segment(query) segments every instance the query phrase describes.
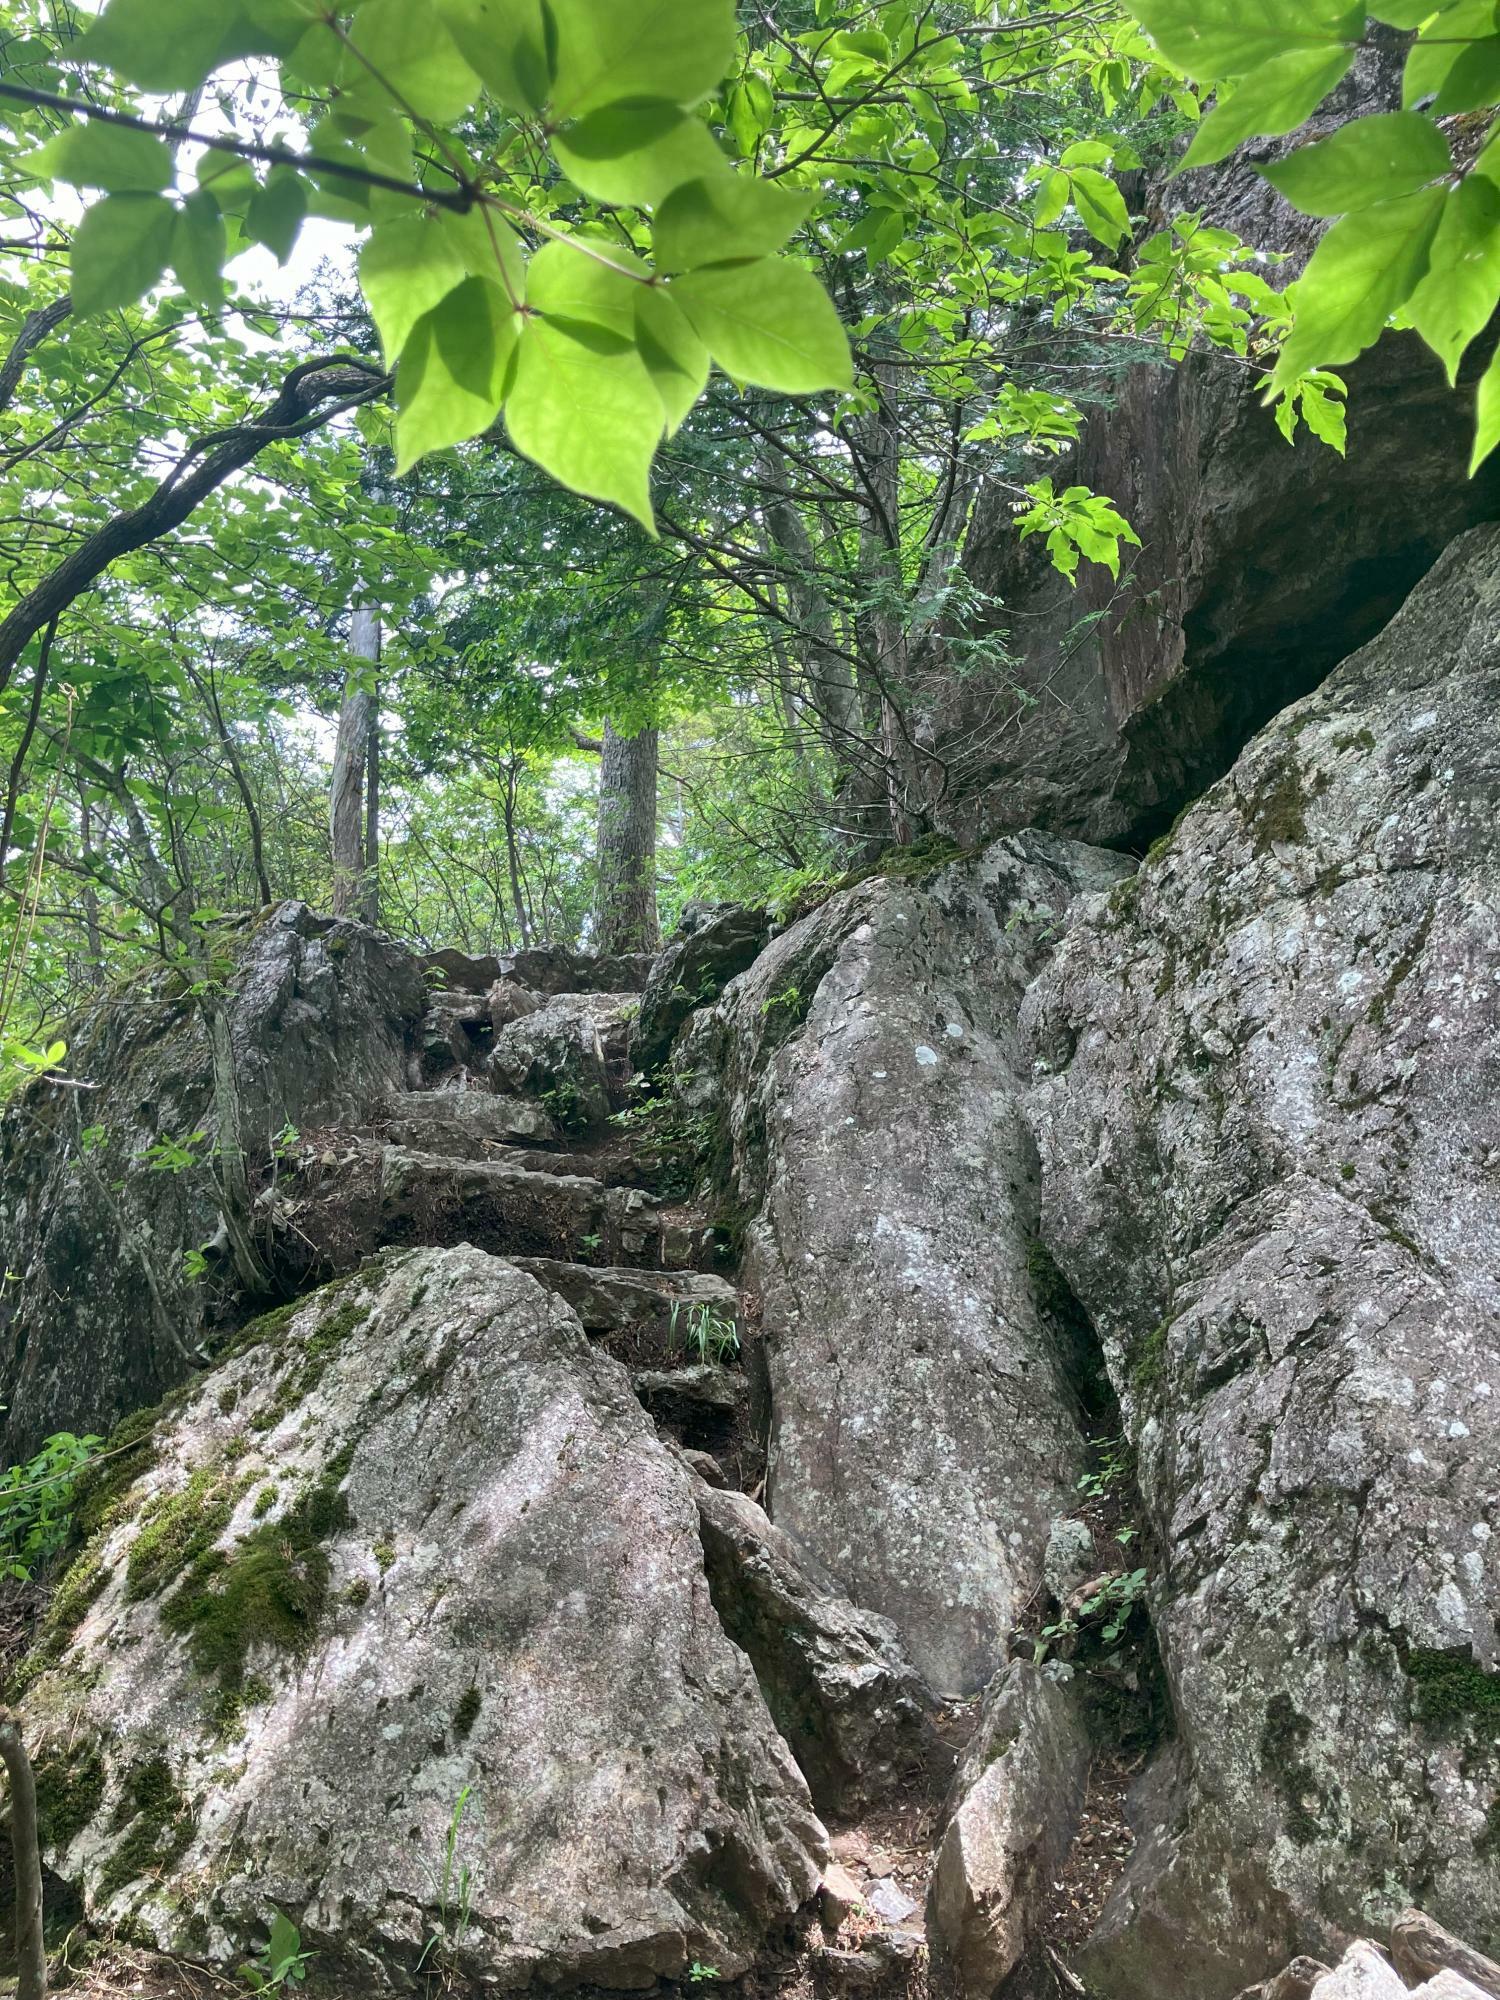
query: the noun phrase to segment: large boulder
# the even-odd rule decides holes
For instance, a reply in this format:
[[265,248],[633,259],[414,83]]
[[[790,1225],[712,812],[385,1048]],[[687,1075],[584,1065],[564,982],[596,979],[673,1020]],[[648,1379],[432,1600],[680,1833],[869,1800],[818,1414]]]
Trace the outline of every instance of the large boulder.
[[1084,1708],[1066,1668],[1043,1668],[1019,1660],[1002,1671],[987,1693],[980,1720],[954,1779],[951,1813],[935,1860],[927,1907],[927,1933],[934,1960],[960,1993],[989,2000],[1020,1963],[1040,1925],[1080,1817],[1090,1767],[1091,1748]]
[[770,937],[770,916],[764,909],[693,904],[685,910],[678,928],[654,962],[642,996],[633,1050],[636,1067],[647,1074],[657,1071],[667,1058],[680,1028],[694,1010],[715,1000],[732,978],[749,968]]
[[1092,1958],[1099,1985],[1120,2000],[1155,1992],[1165,1953],[1204,2000],[1234,1992],[1304,1949],[1333,1959],[1342,1938],[1413,1900],[1490,1952],[1499,1937],[1500,1565],[1500,820],[1500,528],[1460,538],[1385,632],[1255,740],[1141,873],[1075,927],[1027,1001],[1042,1076],[1029,1105],[1042,1156],[1045,1240],[1101,1333],[1161,1553],[1153,1608],[1178,1731],[1182,1780],[1159,1800]]
[[1076,1406],[1056,1334],[1037,1304],[1035,1156],[1017,1104],[1030,1070],[1016,1021],[1022,991],[1051,947],[1077,892],[1118,881],[1129,864],[1058,839],[1023,836],[925,875],[876,878],[835,897],[781,935],[727,991],[711,1018],[726,1082],[721,1117],[734,1154],[734,1198],[754,1220],[747,1232],[747,1284],[760,1298],[774,1418],[768,1492],[771,1519],[833,1574],[853,1601],[894,1620],[919,1670],[944,1694],[984,1686],[1038,1581],[1052,1519],[1065,1509],[1083,1460]]
[[611,1115],[612,1085],[623,1078],[631,1022],[639,1003],[629,994],[577,993],[553,998],[534,1012],[511,1020],[496,1032],[489,1074],[497,1091],[537,1099],[564,1133],[580,1134],[601,1125]]
[[[1347,370],[1349,434],[1344,456],[1305,433],[1288,445],[1261,395],[1259,371],[1233,356],[1195,350],[1179,364],[1140,363],[1121,374],[1056,484],[1077,480],[1112,498],[1142,539],[1117,580],[1103,565],[1083,563],[1076,588],[1051,567],[1040,537],[1017,541],[1010,491],[998,489],[978,507],[964,563],[972,584],[996,604],[1016,693],[1005,707],[983,675],[950,677],[951,711],[939,722],[950,770],[963,773],[944,826],[964,840],[1035,824],[1088,840],[1144,845],[1230,764],[1252,732],[1377,633],[1458,532],[1500,516],[1500,459],[1468,479],[1474,382],[1489,356],[1481,340],[1455,394],[1435,356],[1413,333],[1391,334]],[[1362,113],[1399,107],[1403,38],[1380,31],[1338,91],[1294,137],[1247,146],[1227,162],[1137,194],[1152,231],[1187,209],[1281,259],[1272,282],[1290,282],[1325,227],[1300,215],[1255,171],[1261,163]]]
[[[655,1437],[619,1366],[589,1345],[573,1313],[524,1273],[467,1247],[386,1258],[264,1326],[116,1458],[85,1508],[97,1531],[57,1598],[27,1702],[53,1870],[80,1888],[88,1912],[220,1965],[245,1957],[273,1906],[287,1912],[325,1969],[370,1989],[406,1979],[419,1964],[466,1985],[641,1988],[702,1962],[732,1978],[814,1891],[827,1852],[801,1776],[772,1724],[745,1656],[724,1637],[703,1572],[692,1476]],[[442,1889],[449,1828],[457,1828],[449,1890]]]
[[819,1812],[851,1813],[879,1803],[901,1785],[920,1786],[944,1775],[946,1757],[934,1725],[935,1701],[904,1654],[898,1634],[888,1620],[857,1608],[771,1522],[750,1495],[700,1484],[697,1493],[705,1561],[716,1608],[729,1634],[748,1653],[778,1728],[803,1769]]
[[[154,975],[105,994],[71,1031],[68,1073],[82,1089],[35,1083],[0,1116],[0,1259],[11,1278],[0,1293],[0,1402],[6,1406],[4,1449],[9,1458],[25,1456],[51,1431],[103,1429],[128,1410],[154,1400],[189,1372],[221,1288],[200,1281],[184,1258],[223,1237],[211,1152],[217,1139],[209,1048],[200,1001],[176,973]],[[406,1035],[427,1004],[415,961],[392,942],[356,924],[319,917],[291,902],[213,935],[215,948],[231,961],[226,984],[240,1130],[252,1178],[273,1168],[278,1137],[287,1130],[369,1119],[403,1079]],[[223,1271],[210,1249],[209,1278]]]

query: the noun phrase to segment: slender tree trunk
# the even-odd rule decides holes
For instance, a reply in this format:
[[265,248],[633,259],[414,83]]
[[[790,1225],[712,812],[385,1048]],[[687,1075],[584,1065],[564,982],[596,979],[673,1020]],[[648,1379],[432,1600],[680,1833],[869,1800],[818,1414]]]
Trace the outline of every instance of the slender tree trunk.
[[596,927],[598,950],[602,953],[654,951],[661,943],[656,896],[657,791],[659,734],[655,726],[628,738],[620,736],[606,721],[601,758],[597,851]]
[[17,1964],[16,2000],[44,2000],[47,1984],[43,1923],[42,1875],[39,1847],[36,1791],[33,1768],[22,1738],[19,1718],[9,1710],[0,1711],[0,1757],[8,1773],[10,1796],[10,1829],[14,1861],[15,1897],[15,1948]]
[[378,823],[372,827],[373,807],[378,809],[378,780],[371,772],[377,700],[367,668],[380,660],[381,628],[377,610],[361,605],[353,613],[350,648],[356,662],[346,682],[335,747],[330,803],[334,914],[374,920],[378,910]]
[[513,908],[522,946],[528,949],[532,942],[531,928],[520,860],[517,817],[519,774],[517,761],[513,757],[503,770],[503,812],[507,865]]
[[[86,880],[81,893],[89,958],[96,981],[102,983],[105,973],[105,964],[98,894],[91,880]],[[95,858],[92,814],[83,785],[80,779],[80,856],[86,867],[92,864]]]

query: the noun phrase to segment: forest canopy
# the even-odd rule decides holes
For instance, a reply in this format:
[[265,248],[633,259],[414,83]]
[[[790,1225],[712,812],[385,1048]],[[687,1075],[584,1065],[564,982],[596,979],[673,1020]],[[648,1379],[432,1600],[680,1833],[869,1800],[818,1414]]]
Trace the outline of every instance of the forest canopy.
[[[67,1012],[112,977],[165,957],[211,992],[221,918],[290,895],[374,917],[415,942],[490,950],[541,939],[641,946],[691,897],[787,901],[882,850],[946,839],[1022,700],[980,541],[1030,542],[1068,579],[1099,565],[1126,591],[1138,532],[1116,500],[1071,475],[1075,440],[1130,372],[1215,348],[1265,392],[1291,449],[1344,449],[1344,369],[1394,324],[1415,328],[1454,379],[1500,299],[1500,32],[1491,0],[1359,8],[1297,0],[1246,10],[1234,0],[802,0],[738,9],[728,0],[166,0],[0,3],[0,435],[5,601],[0,606],[0,1022],[9,1076],[59,1062]],[[1301,269],[1210,219],[1198,170],[1257,140],[1268,180],[1322,235]],[[1401,107],[1303,133],[1361,62],[1395,53],[1405,74]],[[1500,441],[1500,363],[1477,382],[1476,466]]]

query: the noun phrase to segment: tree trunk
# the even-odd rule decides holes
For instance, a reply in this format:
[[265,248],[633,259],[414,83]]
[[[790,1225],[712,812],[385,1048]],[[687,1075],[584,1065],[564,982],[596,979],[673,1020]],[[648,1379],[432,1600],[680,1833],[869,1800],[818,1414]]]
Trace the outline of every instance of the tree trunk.
[[655,726],[629,738],[620,736],[606,721],[601,758],[597,850],[596,947],[602,953],[654,951],[661,943],[656,897],[657,788],[659,735]]
[[357,663],[349,674],[340,712],[331,783],[330,826],[333,868],[333,913],[338,916],[357,916],[373,923],[378,913],[378,881],[371,850],[378,856],[378,827],[372,844],[371,812],[378,809],[378,788],[374,780],[372,751],[378,701],[367,668],[381,657],[381,626],[377,610],[363,605],[354,610],[349,647]]
[[17,1967],[16,2000],[44,2000],[47,1984],[43,1924],[42,1880],[34,1772],[22,1738],[19,1718],[8,1710],[0,1712],[0,1759],[4,1762],[10,1786],[10,1829],[13,1852],[15,1891],[15,1951]]

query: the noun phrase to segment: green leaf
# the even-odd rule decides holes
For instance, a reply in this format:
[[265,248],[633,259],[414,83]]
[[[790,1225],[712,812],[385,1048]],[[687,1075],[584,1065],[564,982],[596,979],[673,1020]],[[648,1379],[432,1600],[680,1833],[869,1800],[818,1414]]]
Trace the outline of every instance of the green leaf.
[[1408,109],[1442,90],[1450,74],[1471,43],[1491,37],[1497,28],[1493,0],[1457,0],[1457,4],[1446,8],[1411,48],[1403,75],[1402,104]]
[[1188,151],[1176,171],[1181,172],[1220,161],[1250,136],[1280,136],[1300,127],[1349,70],[1354,56],[1353,48],[1292,49],[1251,71],[1200,123]]
[[549,0],[557,35],[553,108],[558,120],[578,118],[602,105],[632,98],[665,98],[684,106],[694,105],[711,92],[732,66],[735,42],[735,0]]
[[517,339],[516,317],[503,291],[483,278],[467,278],[418,321],[403,346],[396,379],[398,477],[425,454],[464,441],[490,427],[501,405]]
[[1040,228],[1049,228],[1062,214],[1068,204],[1071,187],[1069,175],[1055,168],[1048,171],[1042,179],[1034,213],[1035,224]]
[[1469,469],[1472,476],[1500,443],[1500,350],[1496,352],[1480,380],[1477,396],[1477,423],[1475,443]]
[[1431,115],[1437,119],[1493,105],[1500,97],[1500,35],[1491,35],[1465,48],[1452,66],[1431,108]]
[[636,302],[636,341],[639,352],[661,400],[669,436],[675,433],[697,402],[707,384],[710,370],[709,351],[670,294],[658,286],[638,287]]
[[1453,169],[1448,143],[1428,118],[1414,112],[1395,112],[1354,119],[1327,138],[1298,150],[1282,162],[1260,169],[1266,178],[1301,212],[1316,216],[1337,216],[1411,194]]
[[526,268],[517,235],[494,206],[478,202],[464,215],[446,209],[438,212],[438,224],[454,246],[468,273],[501,285],[514,305],[519,306],[526,297]]
[[1074,205],[1089,234],[1110,247],[1116,247],[1130,236],[1129,217],[1123,198],[1114,183],[1105,175],[1093,169],[1079,168],[1071,172],[1071,192]]
[[653,243],[657,268],[669,274],[737,257],[759,257],[777,252],[806,220],[817,200],[816,194],[783,189],[746,174],[730,173],[690,181],[678,187],[663,201],[655,219]]
[[296,242],[308,209],[308,191],[301,177],[293,169],[278,167],[273,169],[264,187],[258,189],[249,204],[245,224],[247,235],[271,250],[281,265],[285,265]]
[[785,259],[762,259],[744,263],[704,267],[674,280],[671,291],[716,360],[731,378],[796,395],[827,389],[848,389],[852,384],[852,367],[847,338],[827,294],[808,270]]
[[647,272],[637,259],[607,238],[582,235],[577,238],[546,243],[532,260],[528,272],[528,308],[533,311],[595,323],[627,343],[634,338],[637,293],[646,289]]
[[528,319],[519,348],[514,386],[506,403],[506,424],[515,448],[578,494],[617,504],[654,532],[649,486],[649,468],[663,430],[663,403],[635,346],[598,323],[561,317],[536,316]]
[[101,16],[72,51],[79,60],[108,66],[125,79],[149,91],[165,93],[194,90],[220,65],[250,55],[287,55],[307,28],[307,14],[289,0],[243,0],[243,5],[223,4],[223,0],[110,0]]
[[463,281],[469,272],[457,243],[434,217],[399,217],[381,222],[361,251],[359,262],[360,283],[374,319],[388,366],[400,357],[413,327]]
[[184,290],[196,304],[213,306],[221,302],[224,292],[222,273],[226,252],[226,230],[217,202],[210,192],[199,190],[187,198],[176,219],[172,240],[171,261]]
[[442,121],[455,119],[472,105],[481,94],[481,82],[443,22],[428,9],[413,5],[411,0],[372,0],[357,13],[351,37],[353,46],[404,104],[421,117]]
[[529,115],[540,111],[551,92],[551,69],[542,0],[436,0],[437,10],[462,54],[492,92],[509,108]]
[[1272,378],[1276,389],[1312,370],[1352,360],[1379,337],[1392,314],[1406,301],[1427,271],[1431,247],[1448,199],[1442,188],[1430,188],[1347,216],[1328,231],[1290,295],[1296,317]]
[[1500,188],[1483,176],[1470,175],[1448,196],[1433,244],[1428,271],[1407,302],[1402,318],[1419,332],[1442,361],[1452,385],[1465,350],[1487,324],[1500,297]]
[[1365,10],[1362,2],[1351,7],[1346,0],[1257,0],[1253,7],[1242,0],[1127,0],[1128,11],[1137,18],[1170,61],[1202,82],[1240,77],[1293,49],[1329,49],[1341,43],[1357,44],[1363,37]]
[[552,150],[569,179],[586,194],[603,203],[654,205],[683,183],[722,170],[728,176],[728,163],[703,121],[661,100],[637,100],[602,107],[552,137]]
[[156,137],[119,127],[91,122],[67,128],[26,160],[27,168],[43,177],[115,192],[159,193],[173,185],[174,167],[170,150]]
[[162,195],[145,193],[110,194],[89,208],[74,238],[72,252],[72,296],[76,311],[82,316],[133,303],[150,290],[164,272],[171,252],[178,211]]

